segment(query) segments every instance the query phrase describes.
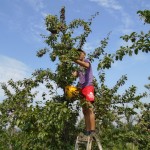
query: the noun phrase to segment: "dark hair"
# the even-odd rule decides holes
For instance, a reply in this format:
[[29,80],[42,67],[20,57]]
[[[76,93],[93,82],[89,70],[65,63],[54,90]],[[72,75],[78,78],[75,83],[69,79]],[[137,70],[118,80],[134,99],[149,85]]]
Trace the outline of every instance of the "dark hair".
[[77,49],[77,51],[82,52],[86,55],[86,52],[81,49]]

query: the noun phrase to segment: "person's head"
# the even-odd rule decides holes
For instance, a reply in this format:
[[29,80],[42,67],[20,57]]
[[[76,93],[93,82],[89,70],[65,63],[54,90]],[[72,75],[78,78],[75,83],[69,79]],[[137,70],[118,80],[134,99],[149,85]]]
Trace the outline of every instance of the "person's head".
[[78,50],[80,53],[79,58],[80,60],[84,60],[86,55],[85,51],[81,50],[83,49],[78,49]]

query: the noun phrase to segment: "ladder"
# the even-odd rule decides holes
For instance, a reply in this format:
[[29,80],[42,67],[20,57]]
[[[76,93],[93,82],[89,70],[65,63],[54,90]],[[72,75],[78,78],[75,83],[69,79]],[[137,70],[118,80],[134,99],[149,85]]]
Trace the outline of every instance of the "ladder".
[[80,145],[85,145],[86,146],[86,150],[92,150],[92,142],[94,142],[94,140],[97,144],[99,150],[102,150],[102,147],[99,139],[97,135],[95,134],[88,136],[86,136],[82,133],[80,133],[77,137],[75,145],[75,150],[80,150]]

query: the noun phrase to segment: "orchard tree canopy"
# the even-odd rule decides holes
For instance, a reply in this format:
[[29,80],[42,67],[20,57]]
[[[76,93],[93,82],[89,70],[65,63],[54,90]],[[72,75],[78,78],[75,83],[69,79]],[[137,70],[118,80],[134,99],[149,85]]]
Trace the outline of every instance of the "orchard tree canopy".
[[[74,145],[77,134],[82,130],[82,121],[78,123],[79,110],[80,106],[80,96],[73,100],[67,100],[65,96],[64,90],[67,85],[75,84],[76,79],[71,75],[73,71],[79,68],[72,62],[79,56],[77,49],[82,49],[88,36],[91,32],[91,25],[93,20],[99,13],[95,13],[88,21],[81,19],[76,19],[68,24],[66,23],[65,8],[64,6],[60,11],[60,16],[54,15],[47,15],[45,19],[45,25],[49,35],[42,35],[48,47],[42,49],[37,52],[38,57],[48,54],[50,58],[50,64],[55,62],[56,66],[55,71],[52,71],[52,68],[35,70],[30,78],[15,82],[11,79],[6,83],[0,84],[5,93],[6,97],[0,105],[0,149],[20,149],[20,146],[23,150],[28,149],[42,149],[46,150],[50,149],[54,150],[59,149],[69,150],[74,149]],[[88,54],[88,58],[93,62],[98,59],[97,69],[99,73],[99,77],[95,77],[94,83],[95,87],[95,110],[97,126],[97,132],[101,139],[103,147],[109,149],[115,149],[129,148],[130,144],[131,144],[137,148],[145,150],[150,148],[150,134],[148,134],[149,126],[149,105],[141,103],[141,99],[147,95],[147,93],[136,94],[136,85],[130,87],[121,94],[118,92],[119,88],[123,86],[127,80],[127,76],[123,75],[111,89],[105,84],[105,69],[110,69],[112,64],[116,61],[122,61],[124,56],[129,55],[138,54],[139,51],[146,53],[150,52],[150,31],[147,33],[141,32],[139,33],[134,32],[129,35],[125,35],[121,36],[121,39],[126,42],[131,42],[130,46],[122,46],[114,53],[107,53],[106,48],[109,41],[109,35],[101,41],[101,45],[93,50],[93,52]],[[33,92],[34,88],[38,90],[39,85],[43,85],[47,88],[48,92],[41,95],[41,100],[40,102],[35,99],[37,92]],[[149,19],[150,13],[149,9],[144,11],[138,11],[138,13],[143,18],[145,23],[150,23]],[[83,29],[83,33],[79,36],[75,36],[75,30],[78,30],[78,26]],[[63,89],[61,93],[57,92],[57,88]],[[141,111],[141,115],[139,115],[139,110]]]

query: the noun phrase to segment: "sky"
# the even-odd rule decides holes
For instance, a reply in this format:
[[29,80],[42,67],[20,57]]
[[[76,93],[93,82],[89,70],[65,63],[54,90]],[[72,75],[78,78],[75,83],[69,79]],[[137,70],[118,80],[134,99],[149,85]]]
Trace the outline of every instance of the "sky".
[[[65,6],[66,10],[66,19],[67,23],[75,19],[79,18],[83,19],[87,21],[91,16],[97,12],[101,13],[93,20],[93,22],[91,26],[92,32],[89,36],[85,45],[84,44],[84,49],[87,53],[94,50],[96,47],[100,46],[100,41],[107,36],[108,33],[111,32],[108,47],[105,49],[109,52],[112,53],[119,49],[120,46],[125,44],[120,38],[121,35],[129,34],[134,31],[140,33],[140,31],[149,32],[150,26],[144,23],[137,14],[137,11],[140,10],[150,9],[150,0],[124,0],[120,1],[116,0],[0,0],[0,82],[6,82],[11,78],[16,81],[21,80],[25,78],[31,77],[32,72],[36,69],[43,68],[49,68],[53,69],[54,65],[49,61],[49,56],[45,56],[42,58],[38,58],[35,53],[40,49],[47,47],[43,39],[40,34],[47,34],[44,18],[49,14],[55,15],[59,15],[59,12],[62,6]],[[131,57],[126,56],[122,61],[115,62],[110,70],[106,71],[106,82],[109,87],[114,86],[118,79],[123,75],[127,75],[128,79],[125,85],[121,88],[120,92],[122,92],[126,89],[132,85],[137,86],[137,92],[141,93],[145,91],[144,85],[149,83],[148,77],[150,76],[149,66],[150,62],[150,54],[140,53],[139,55]],[[0,100],[4,99],[4,93],[0,88]],[[92,64],[95,76],[97,76],[97,72],[95,64]],[[40,86],[40,91],[45,90],[44,86]],[[145,102],[149,102],[148,98],[143,101]]]

